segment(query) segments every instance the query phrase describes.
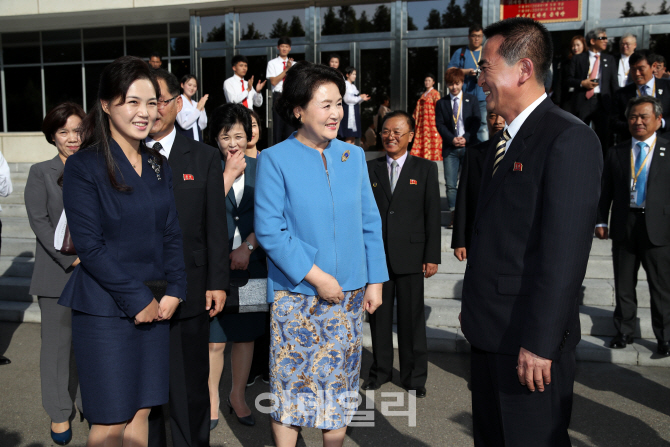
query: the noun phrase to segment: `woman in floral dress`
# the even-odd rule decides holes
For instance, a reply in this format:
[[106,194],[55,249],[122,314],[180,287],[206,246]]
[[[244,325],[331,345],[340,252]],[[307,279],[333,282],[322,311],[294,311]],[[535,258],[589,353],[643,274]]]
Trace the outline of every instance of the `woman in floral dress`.
[[417,103],[413,116],[416,123],[416,130],[411,152],[412,155],[435,161],[442,161],[442,140],[436,129],[435,114],[435,104],[441,98],[439,92],[433,88],[436,83],[436,77],[432,74],[428,73],[425,78],[424,83],[426,90],[421,96]]

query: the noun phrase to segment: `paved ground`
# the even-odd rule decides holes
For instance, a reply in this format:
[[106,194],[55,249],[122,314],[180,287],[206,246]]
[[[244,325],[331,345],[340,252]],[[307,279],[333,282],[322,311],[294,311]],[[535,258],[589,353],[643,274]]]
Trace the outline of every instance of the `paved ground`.
[[[571,432],[574,447],[643,446],[647,447],[670,446],[670,373],[667,368],[647,367],[624,367],[612,364],[578,363],[578,369]],[[469,355],[430,353],[428,398],[416,400],[417,426],[408,426],[408,417],[381,415],[382,402],[395,402],[395,397],[375,395],[374,427],[350,427],[345,445],[381,447],[472,446],[471,430],[470,399],[467,383],[469,375]],[[39,381],[39,367],[40,325],[27,323],[22,324],[0,323],[0,351],[12,360],[12,364],[0,367],[0,447],[44,447],[53,445],[48,434],[49,420],[42,408]],[[258,423],[252,428],[242,426],[224,411],[219,425],[212,433],[212,446],[272,446],[268,417],[255,411]],[[306,428],[301,435],[300,446],[320,446],[320,431]],[[73,422],[74,435],[73,446],[84,446],[88,427],[78,421]],[[261,381],[247,390],[248,402],[268,389]],[[371,361],[370,351],[365,350],[362,371],[367,371]],[[387,384],[379,391],[388,392],[402,391],[396,384]],[[222,395],[229,391],[230,377],[227,373],[222,382]],[[408,408],[407,399],[399,410]]]

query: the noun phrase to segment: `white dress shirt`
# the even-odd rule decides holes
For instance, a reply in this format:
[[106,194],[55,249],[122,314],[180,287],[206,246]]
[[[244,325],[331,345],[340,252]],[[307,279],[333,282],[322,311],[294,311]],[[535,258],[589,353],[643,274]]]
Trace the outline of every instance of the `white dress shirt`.
[[546,93],[544,93],[531,104],[513,120],[510,124],[506,124],[505,128],[510,136],[505,148],[505,154],[511,146],[515,136],[518,132],[527,118],[547,97]]
[[[395,170],[396,178],[399,178],[400,173],[407,158],[408,152],[405,152],[402,156],[395,160],[398,164]],[[386,156],[387,165],[387,169],[389,176],[389,180],[391,177],[391,172],[393,159],[387,155]]]
[[236,75],[226,79],[223,85],[225,97],[228,103],[242,104],[246,98],[247,102],[247,107],[253,111],[253,107],[260,107],[263,103],[262,94],[258,93],[254,87],[248,92],[248,81]]
[[355,116],[355,110],[354,106],[362,102],[362,98],[359,96],[359,92],[355,85],[348,81],[345,81],[346,91],[343,100],[347,104],[348,108],[348,119],[347,128],[357,132],[357,128]]
[[[13,188],[10,176],[10,170],[8,164],[5,159],[2,153],[0,153],[0,196],[6,197],[13,192]],[[0,207],[0,211],[2,211],[1,205]]]
[[625,87],[627,84],[630,69],[629,56],[621,55],[618,65],[618,79],[619,87]]
[[599,94],[600,92],[600,83],[602,80],[602,72],[603,68],[602,57],[602,53],[596,53],[589,50],[589,72],[588,79],[595,79],[591,74],[596,58],[596,54],[598,54],[600,59],[599,64],[599,69],[597,78],[599,83],[594,89],[594,93]]
[[[266,73],[266,78],[276,77],[277,76],[284,71],[285,67],[284,63],[288,64],[288,56],[285,60],[279,56],[278,57],[269,61],[267,66]],[[271,88],[273,93],[281,93],[283,90],[283,84],[284,80],[283,79],[274,86],[270,81]]]
[[465,132],[464,129],[463,112],[462,114],[463,106],[463,91],[461,90],[457,96],[458,100],[458,107],[456,110],[454,107],[454,96],[450,93],[449,95],[452,108],[452,114],[454,115],[458,112],[458,108],[461,111],[458,116],[458,120],[455,124],[456,136],[459,137],[463,136]]
[[207,127],[207,116],[205,110],[199,111],[197,108],[197,102],[193,100],[189,100],[186,96],[182,94],[183,103],[182,110],[177,115],[176,120],[181,127],[186,130],[192,129],[194,135],[193,139],[200,142],[196,125],[196,121],[200,129],[203,130]]
[[[232,190],[237,206],[239,206],[243,197],[244,191],[244,186],[245,176],[244,171],[241,176],[235,179],[232,186]],[[236,224],[235,230],[232,247],[233,250],[241,246],[242,243],[241,234],[237,225]]]
[[[171,152],[171,151],[176,135],[176,128],[173,127],[172,131],[166,136],[162,139],[159,142],[162,147],[159,152],[168,160]],[[145,139],[146,145],[151,148],[158,142],[153,140],[150,136]]]

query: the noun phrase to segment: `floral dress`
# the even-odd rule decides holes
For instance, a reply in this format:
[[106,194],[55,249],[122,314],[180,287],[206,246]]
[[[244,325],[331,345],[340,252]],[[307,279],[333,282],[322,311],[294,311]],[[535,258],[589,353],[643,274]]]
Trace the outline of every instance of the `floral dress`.
[[436,129],[435,112],[435,107],[436,103],[440,98],[440,94],[434,89],[423,94],[419,99],[413,116],[416,122],[415,134],[411,151],[412,155],[435,161],[442,161],[442,140]]

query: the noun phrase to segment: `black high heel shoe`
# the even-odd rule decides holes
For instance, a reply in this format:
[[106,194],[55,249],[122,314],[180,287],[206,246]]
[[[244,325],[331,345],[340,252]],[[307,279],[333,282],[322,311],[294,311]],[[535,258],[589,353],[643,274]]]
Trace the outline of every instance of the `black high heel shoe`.
[[253,414],[247,415],[249,416],[241,417],[237,416],[237,415],[231,403],[230,398],[228,396],[227,403],[229,407],[229,414],[233,414],[234,413],[239,423],[240,423],[247,426],[254,426],[256,422],[254,417]]

